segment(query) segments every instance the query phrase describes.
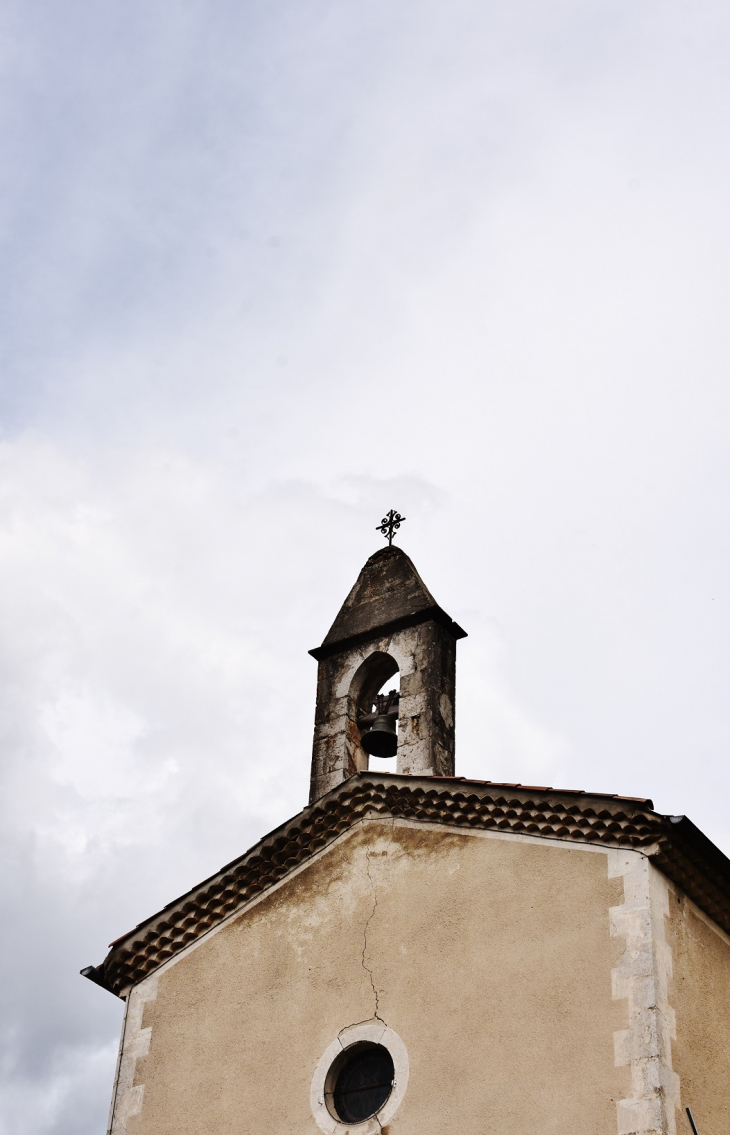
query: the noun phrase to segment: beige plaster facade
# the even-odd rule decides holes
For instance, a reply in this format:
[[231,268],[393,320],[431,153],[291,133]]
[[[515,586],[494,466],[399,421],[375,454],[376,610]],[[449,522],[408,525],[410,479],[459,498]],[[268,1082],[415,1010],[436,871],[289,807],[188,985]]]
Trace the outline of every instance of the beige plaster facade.
[[676,1014],[676,1038],[672,1043],[673,1065],[678,1075],[683,1106],[691,1108],[701,1135],[720,1135],[730,1130],[730,938],[690,900],[675,888],[671,888],[668,898],[667,939],[671,953],[672,972],[669,984],[669,997]]
[[[660,1006],[667,970],[662,921],[651,908],[652,875],[663,881],[641,853],[493,833],[465,832],[405,821],[365,820],[236,916],[188,948],[131,991],[112,1129],[114,1135],[319,1135],[310,1101],[312,1078],[324,1052],[346,1028],[369,1021],[389,1027],[404,1041],[409,1063],[409,1085],[386,1130],[394,1135],[514,1133],[544,1135],[570,1130],[587,1135],[674,1130],[675,1081],[666,1034],[671,1013]],[[658,1035],[658,1055],[649,1050]]]

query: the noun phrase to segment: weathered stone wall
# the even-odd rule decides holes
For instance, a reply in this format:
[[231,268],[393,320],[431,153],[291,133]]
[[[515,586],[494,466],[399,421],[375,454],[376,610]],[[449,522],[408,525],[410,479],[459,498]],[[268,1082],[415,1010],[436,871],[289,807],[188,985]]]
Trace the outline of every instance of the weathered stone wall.
[[400,672],[400,697],[398,735],[397,773],[413,775],[454,775],[455,641],[448,631],[434,621],[428,621],[338,653],[319,662],[310,795],[311,803],[354,773],[368,769],[368,757],[361,745],[358,718],[371,710],[370,700],[391,675]]
[[[669,996],[676,1015],[676,1038],[673,1043],[673,1066],[679,1077],[682,1108],[690,1106],[701,1135],[719,1135],[730,1130],[730,938],[678,890],[671,889],[668,903],[667,936],[672,956],[672,973]],[[691,1135],[687,1120],[683,1115],[681,1130],[685,1135]]]
[[625,906],[624,867],[619,864],[609,876],[609,851],[553,841],[447,829],[388,819],[364,821],[279,886],[159,971],[155,996],[139,1003],[144,1012],[134,1031],[135,1060],[118,1103],[126,1118],[114,1135],[262,1135],[320,1135],[309,1103],[312,1079],[322,1054],[348,1025],[380,1020],[404,1041],[410,1066],[407,1090],[387,1129],[388,1135],[481,1135],[494,1129],[504,1135],[616,1134],[618,1101],[632,1097],[631,1068],[615,1065],[614,1034],[628,1027],[627,989],[612,990],[611,974],[627,950],[625,928],[611,931],[610,908]]

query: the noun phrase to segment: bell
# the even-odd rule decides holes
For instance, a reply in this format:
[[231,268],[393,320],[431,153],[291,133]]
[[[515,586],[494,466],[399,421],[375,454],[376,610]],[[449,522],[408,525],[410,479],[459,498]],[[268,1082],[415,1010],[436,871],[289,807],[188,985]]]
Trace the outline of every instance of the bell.
[[361,743],[365,751],[371,756],[382,758],[390,758],[396,756],[397,746],[397,738],[395,718],[389,714],[377,715],[371,729],[363,735]]

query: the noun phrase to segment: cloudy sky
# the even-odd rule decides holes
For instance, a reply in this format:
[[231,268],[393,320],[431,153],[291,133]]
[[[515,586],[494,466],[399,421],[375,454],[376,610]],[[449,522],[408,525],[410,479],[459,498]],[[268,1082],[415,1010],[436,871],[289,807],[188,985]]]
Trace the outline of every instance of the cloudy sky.
[[408,517],[400,538],[438,600],[470,633],[459,646],[457,770],[461,775],[652,796],[659,811],[687,814],[729,853],[728,385],[730,8],[718,0],[449,0],[309,0],[104,0],[2,0],[0,6],[2,303],[0,307],[0,689],[3,952],[0,1130],[3,1135],[102,1135],[109,1103],[122,1003],[77,975],[117,937],[300,809],[306,801],[316,666],[306,650],[320,642],[365,559],[380,545],[375,523],[392,506]]

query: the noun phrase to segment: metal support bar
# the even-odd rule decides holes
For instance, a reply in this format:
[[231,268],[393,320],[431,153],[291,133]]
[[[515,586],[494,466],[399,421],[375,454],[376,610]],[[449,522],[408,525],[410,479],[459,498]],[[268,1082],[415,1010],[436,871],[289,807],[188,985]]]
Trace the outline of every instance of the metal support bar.
[[686,1112],[694,1135],[699,1135],[699,1134],[691,1109],[688,1107],[686,1107]]

